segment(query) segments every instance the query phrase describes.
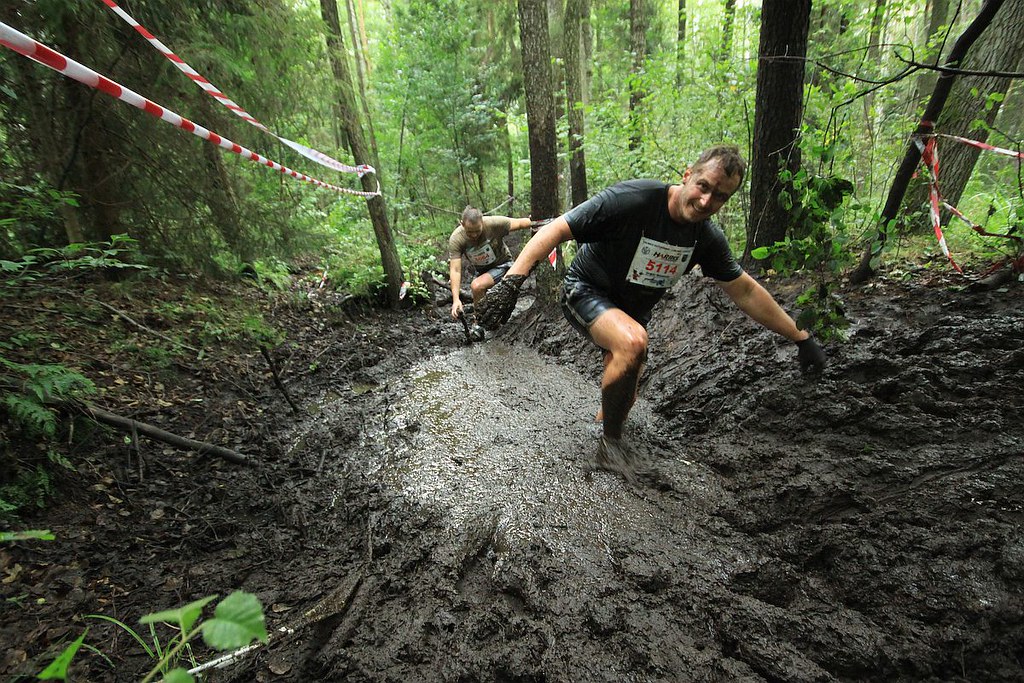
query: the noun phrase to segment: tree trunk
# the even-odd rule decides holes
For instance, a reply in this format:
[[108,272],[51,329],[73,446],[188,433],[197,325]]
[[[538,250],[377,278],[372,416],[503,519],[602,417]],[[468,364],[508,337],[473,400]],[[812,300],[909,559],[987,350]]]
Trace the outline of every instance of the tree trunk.
[[351,39],[353,44],[353,53],[359,87],[361,105],[363,114],[366,119],[369,139],[372,156],[372,165],[376,168],[380,169],[380,162],[373,122],[368,103],[365,74],[367,63],[362,42],[358,40],[361,30],[361,25],[358,21],[353,0],[346,0]]
[[736,0],[725,0],[723,23],[721,42],[719,50],[719,60],[722,61],[728,60],[731,54],[731,50],[735,19]]
[[512,151],[511,136],[509,130],[508,113],[511,103],[506,101],[504,104],[501,119],[501,125],[499,134],[506,170],[506,188],[507,196],[511,198],[508,211],[510,216],[516,216],[518,213],[515,208],[515,164]]
[[752,152],[749,223],[743,258],[744,265],[750,268],[756,267],[750,254],[753,249],[773,244],[784,239],[788,223],[788,211],[779,203],[779,192],[789,188],[789,183],[780,183],[779,172],[784,168],[794,173],[800,168],[799,131],[801,119],[806,49],[812,0],[766,0],[763,4],[757,76],[754,130]]
[[583,93],[584,103],[589,102],[593,77],[593,56],[594,44],[593,29],[591,21],[591,0],[581,0],[581,31],[583,75]]
[[567,102],[568,124],[569,173],[571,192],[571,202],[574,207],[588,198],[584,144],[585,123],[582,82],[582,71],[580,61],[582,6],[582,0],[567,0],[566,6],[564,40],[565,46],[566,94]]
[[121,203],[127,199],[119,192],[118,180],[110,162],[112,136],[107,133],[106,122],[114,120],[114,116],[94,115],[94,106],[102,109],[116,103],[104,102],[97,104],[90,91],[77,82],[67,79],[61,84],[65,89],[68,104],[76,123],[78,157],[70,160],[72,182],[81,199],[87,221],[86,239],[109,241],[113,235],[126,232],[121,223]]
[[[955,80],[946,104],[936,123],[935,132],[965,137],[985,142],[1001,108],[999,100],[986,108],[986,100],[990,94],[1006,95],[1012,80],[1008,77],[964,75]],[[961,65],[963,69],[973,71],[1013,72],[1018,71],[1024,59],[1024,41],[1020,40],[1020,28],[1024,23],[1024,0],[1005,0],[1002,7],[985,33],[963,59]],[[958,204],[973,171],[981,150],[975,147],[953,142],[940,142],[940,185],[943,198],[954,207]],[[917,210],[928,201],[928,186],[923,182],[912,186],[904,206],[907,211]],[[931,226],[931,220],[921,220],[913,226],[914,232],[926,232]],[[987,126],[979,130],[972,126],[977,119],[983,120]]]
[[[203,195],[217,228],[231,251],[244,263],[250,262],[252,255],[251,241],[243,233],[237,201],[224,162],[222,149],[212,144],[202,144],[201,150],[208,175],[208,180],[203,191]],[[202,92],[196,92],[193,97],[203,121],[214,121],[211,104],[212,99]]]
[[[647,56],[646,32],[647,28],[647,12],[644,0],[630,0],[630,48],[632,57],[629,108],[629,149],[635,153],[640,149],[642,142],[642,103],[647,95],[646,88],[642,85],[644,68]],[[635,166],[638,160],[634,159]]]
[[[921,152],[916,143],[920,136],[931,133],[933,129],[931,122],[939,118],[957,76],[945,71],[939,77],[936,86],[922,117],[922,121],[911,136],[906,153],[895,175],[885,204],[881,213],[878,232],[874,241],[866,248],[858,265],[851,273],[850,280],[855,284],[864,282],[875,274],[876,260],[880,260],[881,252],[885,245],[890,224],[895,221],[909,182],[921,158]],[[957,68],[974,43],[991,23],[1003,0],[986,0],[978,15],[961,35],[951,49],[946,66]]]
[[[561,214],[557,176],[557,137],[548,32],[548,18],[545,0],[518,0],[518,7],[531,166],[531,216],[538,218],[554,217]],[[538,274],[541,296],[553,301],[554,289],[550,271],[541,268]]]
[[683,86],[683,67],[685,63],[686,18],[686,0],[678,0],[677,19],[676,69],[676,82],[677,88]]
[[[15,90],[27,105],[29,113],[26,119],[25,133],[37,153],[36,168],[52,187],[58,190],[65,190],[69,150],[66,131],[73,126],[73,117],[67,115],[62,122],[53,115],[51,106],[38,86],[38,66],[25,59],[13,59],[10,64],[15,82]],[[67,244],[85,242],[85,235],[81,220],[80,208],[61,202],[59,209]]]
[[[354,96],[354,88],[349,70],[339,18],[336,0],[321,0],[322,16],[328,28],[326,38],[332,66],[338,89],[338,103],[344,129],[351,144],[355,165],[370,163],[370,158]],[[389,306],[397,308],[404,275],[387,217],[383,194],[367,199],[368,210],[374,230],[387,283],[387,295]],[[364,191],[373,191],[377,189],[377,179],[370,173],[360,178]]]
[[886,0],[875,0],[875,4],[871,16],[867,54],[868,62],[873,65],[878,65],[881,57],[881,46],[884,22],[883,22],[886,6]]

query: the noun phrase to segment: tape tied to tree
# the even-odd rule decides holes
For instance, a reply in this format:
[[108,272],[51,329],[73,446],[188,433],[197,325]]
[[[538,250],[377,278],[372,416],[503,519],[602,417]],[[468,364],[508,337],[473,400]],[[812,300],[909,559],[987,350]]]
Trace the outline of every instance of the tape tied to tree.
[[277,139],[300,154],[324,166],[340,172],[354,173],[361,177],[368,173],[377,173],[372,166],[365,164],[353,166],[342,163],[317,150],[285,138],[272,131],[217,88],[159,40],[136,20],[112,0],[100,0],[118,16],[131,26],[183,73],[209,95],[225,107],[247,122]]
[[381,194],[379,180],[375,192],[353,190],[334,185],[298,172],[260,155],[181,116],[75,61],[38,42],[0,21],[0,44],[34,61],[50,68],[89,87],[96,89],[146,112],[166,122],[245,158],[302,181],[341,193],[370,198]]

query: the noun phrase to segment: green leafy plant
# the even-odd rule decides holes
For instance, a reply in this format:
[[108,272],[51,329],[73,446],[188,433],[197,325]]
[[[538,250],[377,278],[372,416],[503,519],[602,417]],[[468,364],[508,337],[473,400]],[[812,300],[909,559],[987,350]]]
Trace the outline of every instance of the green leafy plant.
[[[0,417],[6,417],[6,423],[29,439],[40,439],[44,444],[56,436],[58,425],[55,403],[95,392],[95,385],[83,375],[61,364],[21,364],[0,355]],[[4,457],[0,460],[0,467],[4,470],[5,480],[0,487],[0,516],[13,519],[22,509],[33,506],[41,508],[52,491],[52,477],[49,469],[38,462],[30,462]],[[72,465],[54,449],[46,447],[45,452],[49,464],[71,469]],[[13,347],[9,344],[0,344],[0,352]],[[7,455],[5,451],[0,451],[0,456]]]
[[780,202],[790,215],[790,229],[786,239],[771,246],[754,249],[751,253],[756,259],[770,259],[771,267],[785,276],[804,270],[812,274],[814,281],[796,300],[801,311],[796,320],[801,328],[811,330],[824,340],[842,338],[849,324],[844,314],[842,302],[834,290],[839,276],[853,258],[845,222],[846,199],[853,189],[853,184],[843,178],[816,176],[802,169],[794,174],[787,170],[780,171],[780,181],[791,189],[780,191]]
[[0,532],[0,542],[13,542],[29,540],[43,540],[50,541],[55,539],[53,533],[48,530],[25,530],[17,532]]
[[284,291],[288,289],[291,283],[291,275],[286,264],[278,259],[267,259],[253,261],[252,267],[257,279],[261,283],[266,283],[270,285],[275,289],[279,291]]
[[12,286],[38,279],[42,274],[75,271],[85,271],[110,268],[143,270],[149,267],[145,265],[132,262],[137,253],[137,241],[127,235],[113,235],[109,242],[85,243],[73,243],[60,248],[38,248],[29,250],[17,260],[0,260],[0,271],[7,279],[0,281],[2,285]]
[[[255,595],[242,591],[234,591],[216,605],[213,617],[200,621],[204,608],[218,596],[208,596],[177,608],[148,614],[140,618],[140,623],[149,627],[149,642],[134,629],[121,621],[106,615],[90,614],[85,617],[109,622],[123,630],[138,643],[149,658],[155,660],[154,667],[142,678],[142,683],[148,683],[160,675],[165,683],[193,683],[195,679],[181,664],[186,659],[195,667],[190,644],[200,634],[206,644],[218,651],[232,650],[247,646],[255,640],[265,643],[269,641],[262,604]],[[85,641],[86,631],[63,651],[38,677],[44,680],[67,680],[67,672],[72,660]],[[161,624],[173,629],[173,635],[162,641],[158,629]]]

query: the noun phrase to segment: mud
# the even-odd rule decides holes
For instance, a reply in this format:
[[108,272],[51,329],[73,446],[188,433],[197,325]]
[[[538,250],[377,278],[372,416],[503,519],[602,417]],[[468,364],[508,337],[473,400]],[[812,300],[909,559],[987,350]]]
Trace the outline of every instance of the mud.
[[[122,539],[120,555],[149,551],[148,581],[115,568],[120,553],[87,557],[76,571],[86,586],[79,609],[100,612],[92,592],[100,576],[121,587],[116,608],[146,611],[239,587],[257,593],[266,605],[271,644],[207,678],[218,681],[1024,681],[1024,328],[1019,285],[995,292],[884,280],[843,294],[853,328],[849,342],[827,346],[830,364],[821,377],[800,374],[794,347],[745,319],[713,285],[685,278],[662,304],[651,327],[651,356],[626,434],[657,474],[636,484],[594,467],[600,356],[553,311],[521,305],[507,327],[468,347],[462,328],[432,309],[365,317],[317,331],[336,346],[322,370],[293,378],[289,387],[305,399],[303,417],[266,424],[264,464],[248,472],[209,462],[171,486],[208,500],[201,509],[177,505],[182,539],[175,555]],[[95,634],[116,646],[122,671],[141,666],[115,634],[96,624]],[[30,659],[39,653],[5,620],[4,641]],[[10,560],[37,567],[46,560],[35,549],[16,547]],[[101,662],[92,662],[80,680],[119,680]],[[792,302],[797,284],[767,283],[783,302]],[[56,635],[41,613],[25,632]],[[107,538],[101,525],[79,547]]]

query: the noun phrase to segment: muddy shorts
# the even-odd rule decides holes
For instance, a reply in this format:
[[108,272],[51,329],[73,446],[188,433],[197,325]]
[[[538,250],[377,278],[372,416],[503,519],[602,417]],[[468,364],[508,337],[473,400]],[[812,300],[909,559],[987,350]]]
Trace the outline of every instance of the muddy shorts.
[[511,261],[507,261],[495,266],[485,271],[477,271],[477,276],[488,274],[494,279],[495,284],[501,281],[501,280],[514,263]]
[[650,312],[644,316],[638,316],[616,304],[609,298],[605,292],[574,276],[569,273],[563,282],[560,300],[561,308],[564,316],[573,327],[582,334],[589,337],[589,328],[600,315],[609,309],[621,309],[646,328],[651,316]]

